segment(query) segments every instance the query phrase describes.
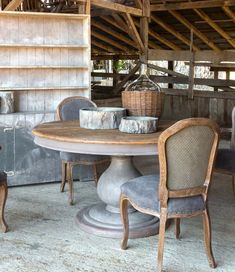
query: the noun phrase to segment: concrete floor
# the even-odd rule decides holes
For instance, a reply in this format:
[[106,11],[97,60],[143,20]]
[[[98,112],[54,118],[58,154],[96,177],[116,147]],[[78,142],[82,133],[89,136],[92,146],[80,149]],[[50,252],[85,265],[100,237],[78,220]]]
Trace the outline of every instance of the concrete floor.
[[[6,211],[6,219],[11,230],[6,234],[0,233],[0,271],[13,272],[73,272],[77,271],[88,272],[141,272],[156,271],[156,257],[158,236],[129,240],[129,249],[125,251],[120,250],[119,240],[99,237],[84,232],[77,227],[75,220],[76,213],[82,208],[98,201],[94,182],[75,182],[75,189],[76,204],[72,206],[67,205],[67,193],[59,193],[59,184],[52,184],[14,188],[10,188]],[[235,197],[233,197],[230,177],[223,175],[215,174],[210,194],[209,205],[210,209],[213,233],[213,249],[218,266],[216,270],[210,269],[204,251],[203,241],[202,222],[200,217],[182,220],[181,240],[177,241],[174,237],[174,229],[171,225],[166,232],[164,259],[164,270],[169,271],[188,271],[201,272],[205,271],[230,272],[235,271]],[[136,164],[145,175],[155,171],[155,158],[137,158]]]

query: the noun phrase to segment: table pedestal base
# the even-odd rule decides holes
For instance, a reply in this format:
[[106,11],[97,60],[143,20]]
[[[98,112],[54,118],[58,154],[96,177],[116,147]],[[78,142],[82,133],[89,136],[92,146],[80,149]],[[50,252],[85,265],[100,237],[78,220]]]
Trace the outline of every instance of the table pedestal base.
[[[78,224],[83,230],[103,237],[120,238],[122,237],[123,229],[119,208],[119,200],[121,191],[120,187],[126,182],[134,178],[141,176],[141,174],[134,166],[132,162],[132,157],[128,156],[112,156],[111,164],[101,176],[97,186],[97,193],[102,202],[83,209],[77,215],[77,220]],[[130,238],[136,238],[150,236],[158,233],[158,219],[152,216],[137,212],[136,210],[129,206],[128,212],[129,216],[129,222]]]
[[[101,203],[82,209],[77,215],[77,221],[80,228],[87,232],[100,236],[104,237],[117,238],[121,238],[123,233],[123,228],[120,217],[120,213],[114,213],[107,210],[105,203]],[[148,215],[140,213],[137,211],[133,211],[129,213],[129,238],[136,238],[145,237],[157,234],[159,229],[158,222],[159,222],[158,218]]]

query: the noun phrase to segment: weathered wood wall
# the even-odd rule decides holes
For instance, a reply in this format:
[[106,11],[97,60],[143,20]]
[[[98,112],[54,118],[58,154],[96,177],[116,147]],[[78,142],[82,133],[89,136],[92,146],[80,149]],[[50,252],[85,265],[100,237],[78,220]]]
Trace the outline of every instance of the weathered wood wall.
[[198,95],[193,98],[195,99],[190,99],[185,95],[166,95],[165,97],[164,110],[162,116],[163,119],[175,120],[179,120],[184,118],[195,117],[203,117],[210,118],[218,122],[222,126],[231,126],[231,114],[232,110],[235,105],[235,99],[227,98],[222,98],[206,97],[202,95]]

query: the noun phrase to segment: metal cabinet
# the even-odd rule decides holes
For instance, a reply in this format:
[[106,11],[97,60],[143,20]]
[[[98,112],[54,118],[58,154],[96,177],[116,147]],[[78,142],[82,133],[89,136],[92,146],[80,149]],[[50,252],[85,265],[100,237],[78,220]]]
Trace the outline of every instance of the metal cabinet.
[[[6,121],[6,116],[2,115],[0,117],[0,144],[2,148],[0,152],[0,169],[5,171],[8,176],[8,185],[17,185],[39,183],[61,180],[59,152],[54,151],[42,148],[34,144],[31,132],[32,127],[36,125],[34,123],[28,121],[29,117],[32,117],[32,114],[24,114],[24,118],[22,118],[22,114],[15,114],[8,114]],[[51,115],[49,119],[54,119],[54,114]],[[10,121],[12,121],[10,126],[9,127]]]

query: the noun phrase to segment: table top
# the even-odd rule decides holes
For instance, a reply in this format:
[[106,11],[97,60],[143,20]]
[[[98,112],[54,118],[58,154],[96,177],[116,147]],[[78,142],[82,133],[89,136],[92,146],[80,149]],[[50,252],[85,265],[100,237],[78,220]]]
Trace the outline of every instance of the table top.
[[40,137],[64,142],[85,143],[96,144],[100,143],[115,144],[131,144],[135,145],[142,144],[157,144],[159,136],[163,130],[169,127],[169,121],[160,122],[157,133],[143,134],[132,134],[121,132],[117,129],[113,130],[96,130],[81,128],[79,126],[79,121],[55,121],[41,124],[35,127],[32,132],[36,136]]
[[35,127],[32,132],[35,137],[35,143],[41,146],[55,150],[68,152],[89,154],[120,155],[152,155],[157,154],[157,149],[156,147],[160,133],[173,123],[168,121],[163,121],[159,123],[158,130],[156,133],[146,134],[130,134],[118,131],[118,129],[114,130],[95,130],[80,128],[78,121],[55,121],[41,124]]

